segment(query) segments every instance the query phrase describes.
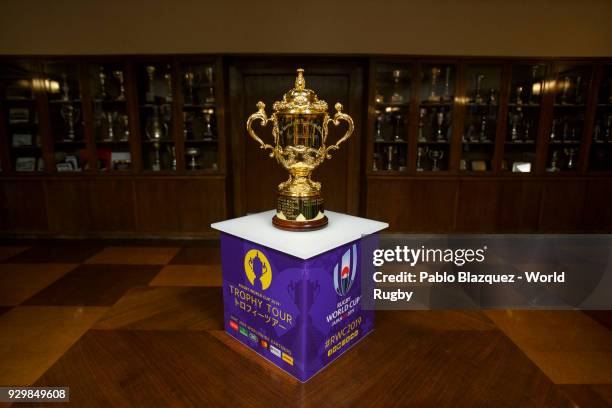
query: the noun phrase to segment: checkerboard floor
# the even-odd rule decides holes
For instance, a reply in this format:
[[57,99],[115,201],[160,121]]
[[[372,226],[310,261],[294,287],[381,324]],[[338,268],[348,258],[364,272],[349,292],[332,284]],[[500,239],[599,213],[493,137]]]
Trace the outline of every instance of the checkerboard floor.
[[479,312],[457,311],[378,312],[375,332],[307,383],[303,385],[228,337],[223,331],[220,254],[217,240],[184,244],[151,242],[125,243],[93,241],[42,242],[0,246],[0,385],[70,386],[72,405],[163,405],[252,406],[337,405],[426,405],[581,406],[612,406],[612,320],[609,313],[584,313],[576,311],[499,311]]

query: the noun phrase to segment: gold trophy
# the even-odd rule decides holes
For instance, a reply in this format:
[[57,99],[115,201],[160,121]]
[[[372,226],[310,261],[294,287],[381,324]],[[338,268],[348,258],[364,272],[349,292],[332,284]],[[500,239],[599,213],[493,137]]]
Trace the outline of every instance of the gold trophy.
[[[339,148],[340,144],[347,140],[354,131],[353,118],[342,112],[343,106],[339,103],[335,103],[336,112],[332,119],[327,112],[328,106],[326,102],[318,99],[314,91],[305,88],[304,69],[298,69],[294,89],[290,90],[283,96],[283,100],[274,103],[272,116],[268,119],[264,103],[260,101],[257,104],[258,111],[248,118],[246,125],[249,135],[260,144],[260,148],[271,150],[270,156],[276,159],[289,173],[289,179],[278,186],[277,212],[272,221],[274,225],[282,229],[299,231],[318,229],[327,225],[328,220],[324,213],[323,199],[321,195],[321,184],[311,180],[311,172],[325,160],[331,158],[330,152]],[[327,146],[326,141],[330,121],[335,126],[339,125],[341,120],[347,121],[348,127],[346,133],[334,144]],[[271,122],[274,145],[265,144],[252,128],[252,123],[260,120],[262,128]]]

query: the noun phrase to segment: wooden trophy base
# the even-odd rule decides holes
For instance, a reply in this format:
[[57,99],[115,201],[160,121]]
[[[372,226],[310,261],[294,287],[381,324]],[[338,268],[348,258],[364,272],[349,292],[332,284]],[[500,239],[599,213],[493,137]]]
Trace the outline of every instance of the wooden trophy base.
[[320,229],[325,227],[328,223],[328,219],[325,215],[321,218],[316,220],[306,221],[298,221],[284,220],[279,218],[275,215],[272,220],[274,226],[280,229],[290,231],[311,231]]

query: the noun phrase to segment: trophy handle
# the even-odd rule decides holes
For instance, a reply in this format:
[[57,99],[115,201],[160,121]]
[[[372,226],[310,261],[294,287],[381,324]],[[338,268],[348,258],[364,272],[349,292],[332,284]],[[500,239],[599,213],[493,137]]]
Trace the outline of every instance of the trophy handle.
[[352,134],[354,130],[354,124],[352,118],[348,114],[342,113],[343,105],[337,102],[335,105],[336,112],[333,118],[328,119],[327,123],[332,122],[337,127],[342,119],[348,123],[348,128],[345,134],[334,144],[326,147],[325,152],[326,158],[331,158],[330,151],[339,149],[340,145],[349,138]]
[[[252,123],[257,120],[261,121],[261,126],[264,127],[270,122],[274,120],[273,118],[268,118],[265,112],[265,105],[261,100],[257,104],[258,111],[250,116],[247,121],[246,126],[249,135],[256,141],[260,144],[260,149],[269,149],[274,150],[274,147],[270,145],[265,143],[255,132],[252,128]],[[270,157],[273,157],[274,152],[270,153]]]

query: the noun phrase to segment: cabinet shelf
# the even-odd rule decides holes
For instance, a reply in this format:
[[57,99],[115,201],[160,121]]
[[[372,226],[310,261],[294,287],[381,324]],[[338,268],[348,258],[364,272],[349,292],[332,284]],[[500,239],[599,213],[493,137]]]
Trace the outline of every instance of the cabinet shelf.
[[217,139],[205,140],[197,140],[187,139],[186,138],[185,143],[194,144],[217,144],[218,142],[218,140]]
[[390,141],[382,140],[375,140],[375,143],[378,144],[407,144],[408,142],[404,140],[394,140]]
[[216,107],[216,103],[208,103],[206,104],[183,104],[182,107],[184,110],[188,110],[207,109],[212,109]]
[[66,105],[73,104],[80,104],[82,100],[78,99],[70,99],[68,100],[58,99],[56,100],[49,100],[49,103],[52,104]]

